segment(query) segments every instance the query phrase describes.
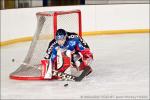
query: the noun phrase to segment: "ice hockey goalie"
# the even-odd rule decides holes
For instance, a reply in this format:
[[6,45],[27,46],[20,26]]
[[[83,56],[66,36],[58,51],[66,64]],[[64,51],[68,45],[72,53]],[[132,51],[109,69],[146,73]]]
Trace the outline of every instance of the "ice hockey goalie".
[[76,81],[81,81],[81,80],[92,72],[91,63],[93,60],[93,54],[92,54],[88,45],[82,38],[75,33],[65,31],[67,30],[62,29],[58,29],[55,37],[49,44],[48,49],[47,48],[45,59],[41,61],[43,66],[43,75],[45,79],[49,79],[54,80],[52,79],[64,80],[69,78]]

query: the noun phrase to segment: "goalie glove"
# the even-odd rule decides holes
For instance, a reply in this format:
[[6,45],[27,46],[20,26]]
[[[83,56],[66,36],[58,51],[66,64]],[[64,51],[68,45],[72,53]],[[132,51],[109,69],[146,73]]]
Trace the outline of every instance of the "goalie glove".
[[89,58],[93,59],[93,56],[89,49],[84,49],[86,50],[81,51],[82,57],[83,55],[83,61],[85,58],[85,60]]

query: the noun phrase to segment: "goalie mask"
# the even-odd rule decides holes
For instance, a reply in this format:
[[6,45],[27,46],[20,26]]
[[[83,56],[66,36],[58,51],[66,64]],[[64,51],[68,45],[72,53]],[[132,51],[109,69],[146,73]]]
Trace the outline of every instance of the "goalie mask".
[[66,39],[65,38],[67,34],[65,30],[63,29],[58,29],[56,33],[56,39],[57,41],[60,40]]
[[56,40],[60,46],[63,46],[66,40],[67,33],[66,32],[64,29],[58,29],[56,33]]

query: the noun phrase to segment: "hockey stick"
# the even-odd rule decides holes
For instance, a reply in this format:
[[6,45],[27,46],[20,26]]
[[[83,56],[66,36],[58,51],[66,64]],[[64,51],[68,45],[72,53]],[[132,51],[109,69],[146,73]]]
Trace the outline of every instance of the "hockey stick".
[[79,82],[80,81],[89,73],[89,68],[87,68],[89,67],[85,68],[81,75],[78,77],[62,72],[59,72],[55,70],[55,72],[53,69],[53,76],[57,76],[61,78],[59,80],[73,81]]
[[59,78],[59,80],[74,81],[76,81],[76,79],[77,77],[63,72],[59,72],[55,70],[53,70],[53,76],[58,76]]

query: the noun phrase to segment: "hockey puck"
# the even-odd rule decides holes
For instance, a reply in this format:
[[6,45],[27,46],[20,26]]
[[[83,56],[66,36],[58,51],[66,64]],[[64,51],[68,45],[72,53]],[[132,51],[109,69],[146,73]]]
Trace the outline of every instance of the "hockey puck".
[[68,85],[69,84],[64,84],[64,87],[67,87]]
[[13,62],[16,60],[13,58],[12,61]]

